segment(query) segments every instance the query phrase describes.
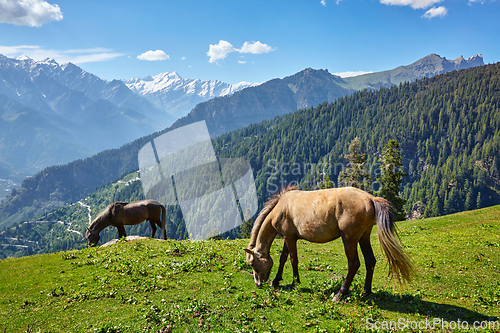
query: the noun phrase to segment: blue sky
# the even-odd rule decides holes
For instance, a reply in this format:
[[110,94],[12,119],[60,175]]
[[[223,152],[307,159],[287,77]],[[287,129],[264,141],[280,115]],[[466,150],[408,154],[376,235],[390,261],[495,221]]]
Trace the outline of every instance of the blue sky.
[[84,0],[0,0],[0,53],[12,58],[24,54],[34,59],[54,58],[61,64],[70,61],[104,79],[125,79],[175,71],[184,78],[216,79],[234,84],[241,81],[260,82],[291,75],[305,68],[327,69],[332,73],[380,71],[411,63],[431,53],[436,53],[451,60],[461,55],[468,57],[481,53],[486,64],[500,61],[500,1],[436,0],[364,0],[252,1],[238,0],[234,1],[186,0],[178,1]]

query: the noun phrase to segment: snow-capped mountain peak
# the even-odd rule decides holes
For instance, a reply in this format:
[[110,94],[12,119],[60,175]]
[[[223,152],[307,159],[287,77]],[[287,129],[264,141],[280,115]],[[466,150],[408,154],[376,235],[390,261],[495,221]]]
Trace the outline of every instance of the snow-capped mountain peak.
[[479,60],[479,59],[482,60],[483,58],[482,54],[478,54],[473,56],[472,56],[465,59],[467,62]]
[[28,60],[32,60],[31,58],[25,55],[23,55],[16,57],[15,60],[24,61]]
[[251,83],[246,81],[242,81],[238,83],[230,86],[222,91],[221,96],[231,95],[232,94],[237,91],[241,90],[248,87],[252,87],[260,85],[262,83]]
[[158,91],[162,91],[172,89],[173,86],[184,80],[175,72],[166,72],[153,76],[149,76],[142,78],[135,78],[128,80],[124,80],[124,83],[133,91],[142,95],[154,93]]
[[153,76],[149,76],[142,78],[135,78],[123,81],[130,90],[148,99],[154,106],[178,117],[184,116],[199,103],[217,97],[226,96],[244,88],[257,85],[244,81],[237,84],[233,85],[217,80],[184,79],[175,71],[173,72],[166,72]]
[[47,58],[43,60],[38,63],[49,65],[52,66],[59,67],[59,65],[55,59],[49,58]]

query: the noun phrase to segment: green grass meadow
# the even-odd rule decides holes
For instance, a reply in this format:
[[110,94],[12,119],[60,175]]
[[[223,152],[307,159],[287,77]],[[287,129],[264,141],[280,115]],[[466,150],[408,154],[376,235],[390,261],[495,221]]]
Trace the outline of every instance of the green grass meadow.
[[[302,241],[298,244],[300,284],[292,290],[287,290],[292,278],[290,262],[286,264],[281,288],[275,289],[269,286],[256,288],[243,251],[249,240],[214,240],[199,242],[149,239],[118,243],[107,247],[0,260],[0,332],[207,332],[354,332],[377,331],[391,328],[402,331],[500,332],[500,205],[489,208],[436,218],[399,222],[398,226],[402,242],[413,260],[418,276],[411,284],[400,287],[387,278],[387,262],[380,251],[375,229],[371,240],[378,261],[375,271],[372,296],[362,295],[365,271],[363,262],[349,293],[340,303],[332,303],[331,297],[339,288],[347,272],[347,263],[341,240],[325,244],[314,244]],[[276,274],[283,239],[275,239],[271,251],[275,263],[271,276]]]

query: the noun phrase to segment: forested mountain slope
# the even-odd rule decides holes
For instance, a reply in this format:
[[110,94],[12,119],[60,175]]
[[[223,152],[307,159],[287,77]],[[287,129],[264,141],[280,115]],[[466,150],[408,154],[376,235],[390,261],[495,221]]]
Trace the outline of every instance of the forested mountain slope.
[[360,90],[375,90],[384,87],[388,88],[404,82],[411,82],[424,77],[429,77],[455,70],[484,65],[482,56],[478,55],[465,59],[461,56],[454,60],[449,60],[436,54],[431,54],[408,65],[398,67],[390,70],[345,78],[331,74],[326,70],[317,70],[309,68],[287,77],[268,81],[256,87],[244,89],[231,96],[216,98],[199,104],[186,116],[176,121],[175,125],[186,125],[204,119],[212,136],[223,134],[261,121],[290,113],[298,109],[313,107],[324,102],[330,102]]
[[223,157],[243,156],[252,163],[256,176],[258,196],[262,199],[281,186],[295,182],[299,183],[305,188],[314,188],[327,173],[335,183],[351,139],[357,136],[361,139],[373,167],[371,171],[375,179],[378,168],[375,163],[388,139],[397,139],[400,143],[407,173],[404,185],[404,197],[408,199],[407,210],[415,210],[415,215],[435,216],[500,203],[500,63],[450,73],[374,92],[362,91],[329,104],[325,103],[315,108],[311,108],[221,136],[215,141],[218,150]]
[[[379,91],[362,91],[329,104],[325,103],[232,132],[214,139],[216,154],[220,157],[243,157],[252,164],[260,203],[281,186],[296,181],[306,188],[314,188],[328,172],[335,183],[338,173],[338,163],[343,163],[349,142],[356,136],[360,137],[372,164],[382,150],[382,146],[390,139],[397,139],[400,143],[408,174],[404,186],[404,196],[409,200],[407,208],[415,209],[415,215],[432,216],[499,203],[500,119],[500,63],[449,73],[388,89],[384,88]],[[0,220],[3,226],[29,219],[47,210],[49,204],[77,201],[102,184],[118,178],[125,171],[137,168],[137,151],[154,136],[140,139],[118,150],[105,152],[83,161],[77,161],[65,166],[50,168],[29,179],[0,206]]]

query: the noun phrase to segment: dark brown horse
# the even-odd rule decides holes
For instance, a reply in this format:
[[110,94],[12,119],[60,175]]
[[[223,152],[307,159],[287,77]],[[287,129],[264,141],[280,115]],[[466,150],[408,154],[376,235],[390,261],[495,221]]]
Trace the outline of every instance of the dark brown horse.
[[153,238],[155,234],[157,225],[162,229],[163,239],[166,239],[166,210],[164,206],[158,202],[153,200],[143,200],[129,203],[125,202],[116,202],[111,204],[102,212],[98,215],[87,229],[86,237],[90,246],[96,246],[100,239],[99,232],[110,225],[118,228],[119,238],[126,237],[124,225],[137,225],[147,220],[151,223],[152,232],[151,237]]
[[376,220],[379,242],[389,262],[389,271],[396,281],[409,281],[414,273],[412,266],[395,236],[395,227],[392,209],[389,202],[359,189],[350,187],[312,191],[300,191],[293,187],[288,187],[268,201],[254,223],[247,252],[247,263],[252,266],[256,285],[260,286],[268,280],[273,263],[270,253],[270,248],[275,236],[279,234],[284,237],[284,245],[277,274],[272,283],[276,288],[282,279],[283,268],[289,253],[293,271],[294,283],[300,283],[298,268],[298,260],[296,243],[299,238],[318,243],[325,243],[341,237],[348,261],[348,274],[343,284],[333,300],[338,301],[347,293],[360,264],[357,247],[358,243],[365,259],[366,275],[364,290],[366,294],[371,293],[372,281],[376,261],[370,242],[371,231]]

